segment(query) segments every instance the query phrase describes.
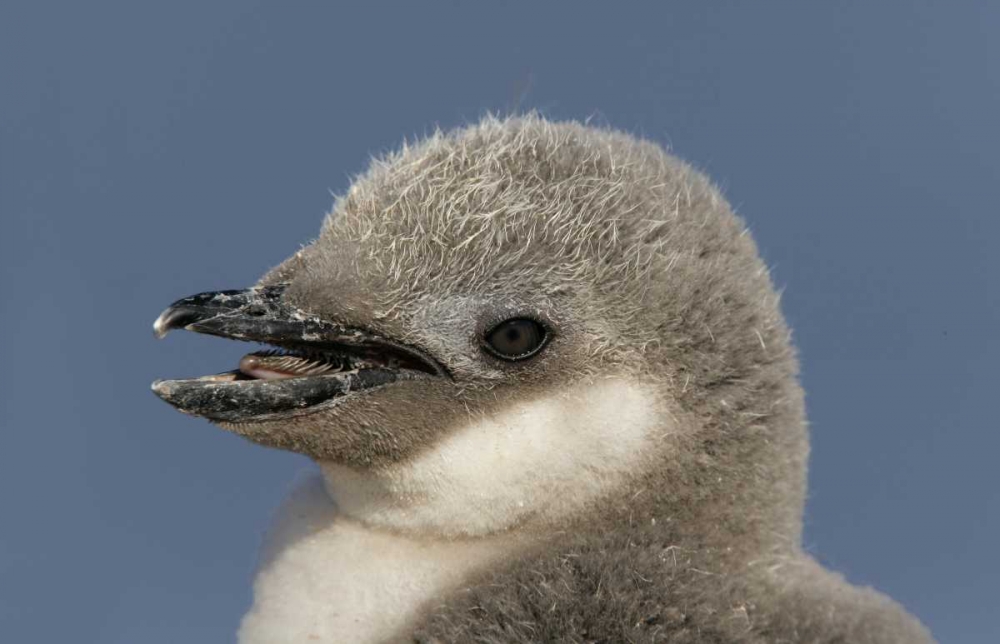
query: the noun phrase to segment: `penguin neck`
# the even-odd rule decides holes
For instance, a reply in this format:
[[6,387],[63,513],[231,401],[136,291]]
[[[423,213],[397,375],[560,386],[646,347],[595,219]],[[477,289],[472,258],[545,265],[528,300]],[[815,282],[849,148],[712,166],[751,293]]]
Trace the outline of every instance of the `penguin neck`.
[[783,391],[767,417],[740,415],[744,405],[718,405],[710,413],[666,405],[656,389],[629,379],[609,378],[585,386],[586,394],[564,391],[511,406],[448,431],[432,446],[410,460],[372,469],[359,469],[331,462],[319,462],[327,491],[341,514],[372,528],[433,539],[476,538],[513,533],[539,539],[572,526],[574,532],[622,530],[640,520],[665,539],[702,545],[742,543],[751,553],[799,546],[807,448],[800,392],[795,386]]
[[588,510],[623,488],[631,477],[648,469],[655,454],[670,447],[669,437],[678,429],[653,388],[630,379],[606,378],[582,387],[554,392],[529,401],[518,402],[485,416],[472,417],[461,426],[449,428],[432,446],[410,460],[364,471],[330,462],[320,462],[329,495],[343,514],[370,526],[410,534],[444,537],[482,537],[516,530],[533,534],[548,533]]

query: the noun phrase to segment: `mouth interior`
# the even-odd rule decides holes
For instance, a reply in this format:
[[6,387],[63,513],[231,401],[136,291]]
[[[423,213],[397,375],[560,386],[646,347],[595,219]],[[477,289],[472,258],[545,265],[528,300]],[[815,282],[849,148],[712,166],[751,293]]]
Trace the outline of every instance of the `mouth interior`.
[[406,370],[422,372],[432,375],[438,375],[438,369],[421,356],[412,353],[401,347],[386,346],[372,347],[352,347],[332,345],[324,347],[310,347],[275,348],[249,353],[241,359],[236,370],[229,374],[236,380],[279,380],[297,378],[308,378],[339,374],[358,373],[363,370],[372,369]]

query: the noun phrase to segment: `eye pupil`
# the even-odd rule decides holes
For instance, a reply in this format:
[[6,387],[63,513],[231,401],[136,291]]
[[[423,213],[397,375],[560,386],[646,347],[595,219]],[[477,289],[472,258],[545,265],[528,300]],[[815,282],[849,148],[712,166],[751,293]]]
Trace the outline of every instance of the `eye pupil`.
[[522,318],[515,318],[500,323],[491,329],[485,336],[486,346],[489,352],[500,358],[508,360],[520,360],[531,356],[538,352],[544,344],[546,339],[546,330],[542,325],[533,320]]

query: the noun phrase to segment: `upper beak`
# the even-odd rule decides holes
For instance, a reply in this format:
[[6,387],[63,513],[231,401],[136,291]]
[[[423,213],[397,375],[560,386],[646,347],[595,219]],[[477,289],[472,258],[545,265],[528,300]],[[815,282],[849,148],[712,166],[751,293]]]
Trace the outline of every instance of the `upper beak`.
[[353,344],[364,340],[362,331],[346,328],[320,319],[283,302],[282,297],[287,285],[279,285],[239,290],[230,290],[200,293],[174,302],[154,322],[153,328],[157,338],[162,338],[171,330],[181,328],[200,333],[278,345],[301,343],[349,341]]
[[401,357],[410,357],[422,370],[441,376],[448,375],[445,369],[425,352],[360,328],[341,325],[318,317],[286,303],[281,299],[288,285],[283,284],[240,290],[228,290],[202,293],[176,301],[160,314],[153,326],[155,335],[161,339],[171,330],[181,328],[194,332],[248,341],[253,341],[285,348],[329,349],[358,355],[389,350]]

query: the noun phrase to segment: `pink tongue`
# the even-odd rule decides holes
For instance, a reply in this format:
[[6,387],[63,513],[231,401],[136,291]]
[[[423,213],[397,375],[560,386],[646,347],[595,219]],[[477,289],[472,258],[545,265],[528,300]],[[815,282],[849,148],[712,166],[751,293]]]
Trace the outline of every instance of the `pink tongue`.
[[246,355],[240,361],[238,368],[245,375],[258,379],[282,379],[295,377],[297,374],[278,370],[267,364],[267,361],[258,356],[250,355]]

